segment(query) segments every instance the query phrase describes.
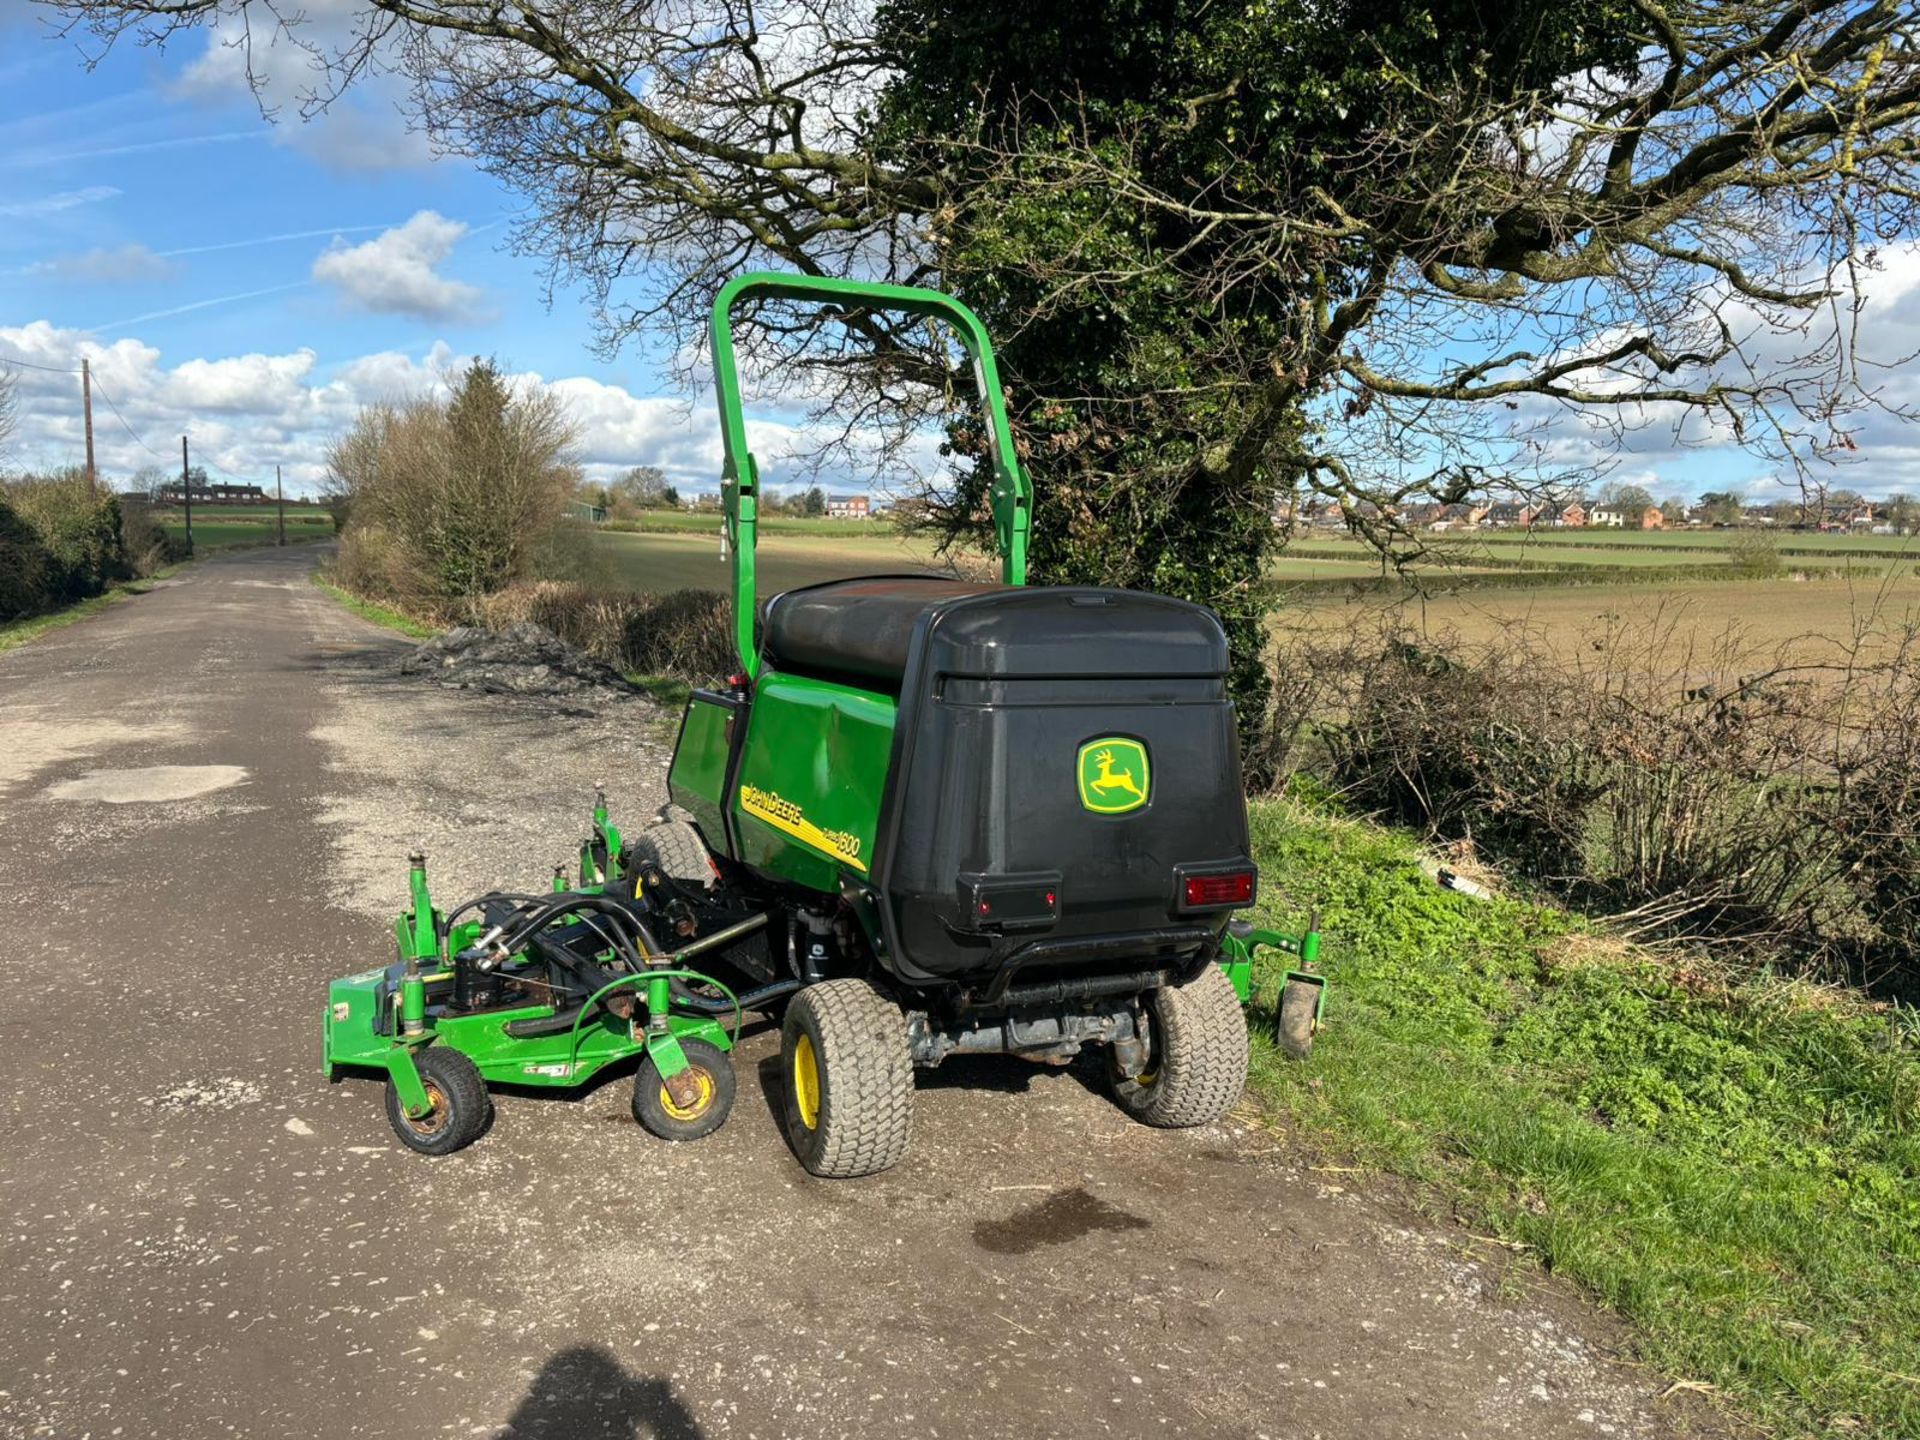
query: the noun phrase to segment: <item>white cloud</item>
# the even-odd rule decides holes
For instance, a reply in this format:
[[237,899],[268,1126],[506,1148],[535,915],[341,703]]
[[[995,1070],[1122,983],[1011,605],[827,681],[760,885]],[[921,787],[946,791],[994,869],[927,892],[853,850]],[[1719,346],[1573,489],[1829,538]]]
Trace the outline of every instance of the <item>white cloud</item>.
[[482,295],[476,287],[440,275],[435,268],[446,260],[468,228],[466,224],[423,209],[402,225],[357,246],[336,243],[313,264],[313,279],[337,287],[350,304],[364,310],[442,320],[471,319]]
[[26,200],[0,203],[0,219],[36,219],[117,197],[122,191],[112,186],[96,185],[68,191],[56,192]]
[[[366,405],[448,391],[469,362],[441,341],[421,352],[377,352],[323,367],[313,350],[191,358],[168,367],[158,348],[128,337],[105,343],[94,334],[37,321],[0,330],[0,357],[50,369],[16,368],[21,426],[7,460],[16,467],[46,468],[79,463],[84,454],[78,365],[86,357],[96,378],[95,436],[99,463],[109,477],[121,481],[146,465],[177,469],[180,434],[191,435],[194,456],[222,474],[269,481],[276,463],[283,467],[290,493],[310,492],[324,476],[326,450]],[[549,383],[577,425],[576,456],[589,477],[607,480],[638,464],[658,465],[684,493],[718,490],[722,453],[718,419],[709,394],[690,403],[669,397],[636,395],[619,386],[582,375],[552,379],[524,371],[506,377],[514,387]],[[819,452],[821,438],[802,420],[773,411],[750,420],[749,439],[770,488],[812,482],[804,461]],[[931,439],[916,459],[933,462]]]
[[177,273],[178,267],[143,244],[130,243],[116,247],[102,247],[75,254],[58,256],[25,268],[24,274],[42,276],[59,281],[106,284],[164,280]]
[[[189,359],[169,368],[157,348],[128,337],[106,344],[90,333],[39,322],[0,329],[0,355],[49,369],[16,367],[21,425],[7,460],[17,467],[50,467],[80,462],[84,449],[77,368],[83,356],[91,362],[96,384],[95,437],[100,465],[111,477],[122,478],[147,465],[177,466],[180,433],[191,434],[195,456],[221,472],[253,480],[269,478],[278,462],[293,492],[310,490],[324,475],[325,451],[365,405],[442,391],[457,381],[465,363],[443,342],[418,353],[382,352],[356,357],[323,371],[313,350]],[[717,488],[719,444],[711,407],[687,407],[659,397],[640,397],[590,378],[568,378],[554,384],[580,425],[580,455],[591,473],[611,476],[635,464],[659,464],[679,482],[700,490]],[[541,376],[510,376],[514,384],[539,383]]]
[[319,72],[318,55],[349,42],[358,21],[359,0],[311,0],[300,8],[298,41],[277,27],[252,24],[237,10],[220,16],[208,30],[205,47],[175,79],[170,89],[183,98],[222,105],[237,99],[255,100],[275,118],[271,132],[274,143],[297,151],[336,171],[370,171],[415,168],[435,159],[424,136],[406,127],[401,111],[407,88],[401,76],[379,66],[361,76],[348,93],[321,107],[314,104]]

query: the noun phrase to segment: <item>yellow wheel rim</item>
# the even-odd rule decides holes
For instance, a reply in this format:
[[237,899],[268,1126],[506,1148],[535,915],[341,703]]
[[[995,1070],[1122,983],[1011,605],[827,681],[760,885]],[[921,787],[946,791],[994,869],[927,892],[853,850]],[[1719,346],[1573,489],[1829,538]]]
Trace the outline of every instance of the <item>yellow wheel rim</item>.
[[697,1119],[711,1106],[715,1092],[715,1085],[712,1077],[703,1067],[691,1066],[687,1072],[693,1076],[698,1086],[698,1096],[692,1106],[682,1107],[675,1103],[663,1083],[660,1090],[660,1102],[666,1113],[675,1120],[685,1122]]
[[427,1115],[418,1117],[408,1116],[401,1112],[407,1124],[415,1133],[425,1136],[436,1135],[446,1127],[450,1111],[450,1107],[443,1092],[437,1084],[431,1081],[424,1081],[423,1086],[431,1107]]
[[820,1084],[817,1058],[810,1036],[802,1032],[796,1042],[793,1055],[793,1089],[801,1121],[808,1130],[817,1129],[820,1106]]

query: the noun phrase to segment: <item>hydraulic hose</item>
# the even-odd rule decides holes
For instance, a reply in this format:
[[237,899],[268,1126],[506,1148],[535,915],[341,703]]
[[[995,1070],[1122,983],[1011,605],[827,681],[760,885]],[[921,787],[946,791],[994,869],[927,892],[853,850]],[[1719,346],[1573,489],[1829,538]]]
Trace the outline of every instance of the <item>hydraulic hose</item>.
[[[783,979],[740,994],[738,998],[739,1009],[759,1009],[772,1001],[794,993],[803,987],[801,980]],[[672,984],[674,1004],[707,1014],[720,1014],[734,1009],[734,1003],[720,998],[693,995],[680,981]]]

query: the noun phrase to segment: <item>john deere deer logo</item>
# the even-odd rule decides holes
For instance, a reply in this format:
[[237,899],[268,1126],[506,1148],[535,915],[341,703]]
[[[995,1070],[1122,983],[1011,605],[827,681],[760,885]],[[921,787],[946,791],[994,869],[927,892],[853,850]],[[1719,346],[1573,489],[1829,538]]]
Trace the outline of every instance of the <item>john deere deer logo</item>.
[[1118,814],[1134,810],[1147,803],[1150,786],[1150,769],[1146,747],[1139,741],[1117,737],[1106,737],[1085,742],[1079,749],[1077,765],[1079,795],[1084,808],[1095,813]]

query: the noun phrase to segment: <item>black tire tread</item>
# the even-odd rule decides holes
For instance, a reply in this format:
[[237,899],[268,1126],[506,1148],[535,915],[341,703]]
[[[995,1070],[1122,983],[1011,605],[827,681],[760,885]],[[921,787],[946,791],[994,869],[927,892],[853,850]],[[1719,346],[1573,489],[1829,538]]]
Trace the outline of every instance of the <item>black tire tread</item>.
[[649,826],[627,843],[629,871],[643,861],[650,861],[666,874],[675,879],[707,884],[715,878],[707,848],[697,829],[686,821],[672,820]]
[[1152,1059],[1160,1078],[1132,1112],[1144,1123],[1160,1128],[1192,1128],[1217,1121],[1242,1097],[1250,1058],[1245,1014],[1231,982],[1221,967],[1209,963],[1201,973],[1183,986],[1163,988],[1155,998],[1159,1052]]
[[854,1178],[884,1171],[903,1159],[911,1143],[914,1106],[913,1067],[902,1009],[863,979],[836,979],[813,984],[794,996],[783,1024],[783,1067],[790,1086],[793,1037],[809,1016],[813,1022],[823,1085],[818,1130],[808,1133],[797,1119],[797,1106],[789,1102],[789,1133],[797,1154],[810,1173],[827,1178]]
[[387,1116],[398,1138],[417,1153],[435,1156],[446,1155],[468,1146],[484,1132],[493,1112],[490,1095],[475,1063],[464,1053],[436,1044],[414,1052],[414,1061],[423,1081],[431,1080],[447,1096],[452,1114],[448,1128],[433,1137],[422,1137],[410,1127],[396,1088],[389,1082],[386,1093]]
[[1277,1037],[1280,1048],[1290,1059],[1301,1060],[1308,1058],[1313,1046],[1314,1013],[1318,998],[1315,986],[1295,979],[1287,983],[1283,989],[1277,1024]]

